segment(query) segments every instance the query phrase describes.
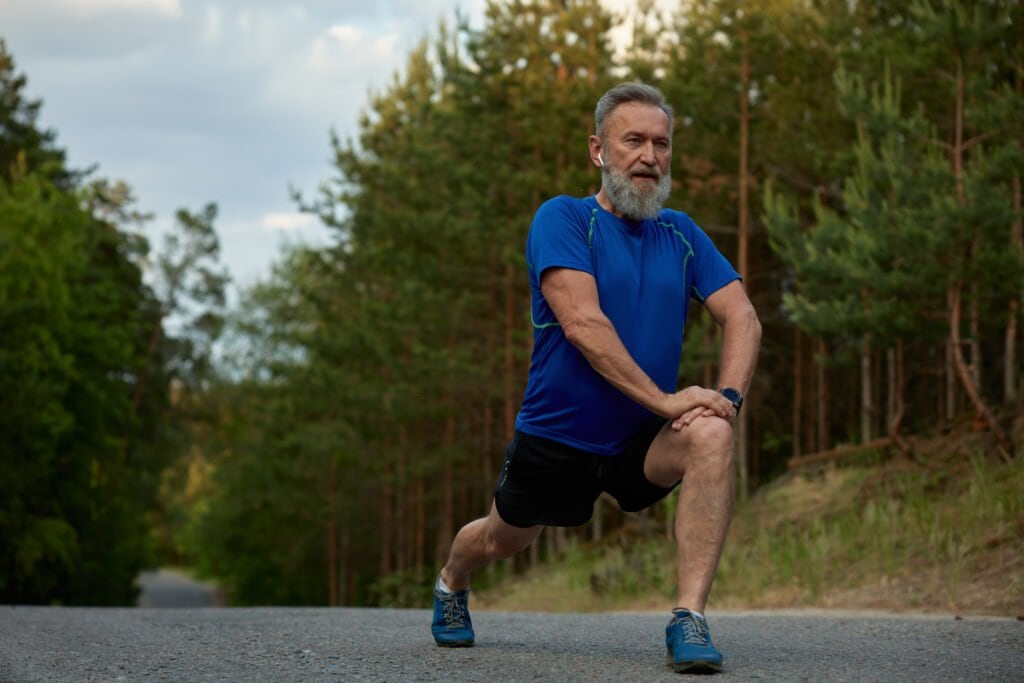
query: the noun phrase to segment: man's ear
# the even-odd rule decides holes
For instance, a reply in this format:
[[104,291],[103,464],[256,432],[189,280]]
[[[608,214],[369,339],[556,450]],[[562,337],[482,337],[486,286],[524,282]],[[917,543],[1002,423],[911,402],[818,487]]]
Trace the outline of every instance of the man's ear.
[[589,149],[592,161],[599,167],[603,167],[605,164],[603,153],[603,148],[600,137],[592,135],[589,140]]

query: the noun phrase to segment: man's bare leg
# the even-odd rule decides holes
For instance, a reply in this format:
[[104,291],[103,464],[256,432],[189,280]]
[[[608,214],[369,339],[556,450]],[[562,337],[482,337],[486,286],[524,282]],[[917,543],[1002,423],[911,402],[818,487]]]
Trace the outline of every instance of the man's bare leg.
[[666,425],[651,445],[645,464],[645,474],[653,484],[667,488],[682,479],[676,508],[675,531],[678,548],[678,564],[677,573],[678,599],[677,606],[703,613],[731,521],[734,500],[733,467],[733,434],[730,422],[717,417],[702,417],[677,432]]
[[460,530],[454,539],[447,563],[441,572],[441,576],[446,585],[453,591],[460,591],[468,587],[472,572],[493,561],[509,558],[529,546],[538,536],[542,530],[542,526],[522,528],[512,526],[502,521],[493,503],[489,515],[469,523]]
[[515,527],[503,522],[493,503],[488,516],[469,523],[460,530],[453,541],[448,561],[441,571],[441,579],[444,583],[434,589],[434,613],[431,631],[436,643],[443,647],[464,647],[473,645],[475,637],[468,608],[468,590],[470,578],[473,571],[495,560],[511,557],[534,541],[542,529],[541,525],[524,529]]

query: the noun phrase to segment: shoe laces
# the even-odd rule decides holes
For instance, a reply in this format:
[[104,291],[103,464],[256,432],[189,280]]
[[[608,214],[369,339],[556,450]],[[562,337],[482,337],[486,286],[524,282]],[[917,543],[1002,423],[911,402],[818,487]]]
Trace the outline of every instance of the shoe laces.
[[687,611],[678,613],[675,619],[675,623],[679,624],[683,632],[684,642],[688,644],[703,645],[708,645],[710,640],[709,629],[706,621]]
[[442,604],[442,613],[445,623],[448,628],[461,627],[465,627],[465,611],[463,607],[455,594],[443,595],[440,597]]

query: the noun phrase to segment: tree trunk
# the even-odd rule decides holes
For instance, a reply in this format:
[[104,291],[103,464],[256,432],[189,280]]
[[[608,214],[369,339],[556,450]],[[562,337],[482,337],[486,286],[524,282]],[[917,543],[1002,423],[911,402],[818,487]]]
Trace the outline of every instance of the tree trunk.
[[[445,564],[455,532],[454,491],[454,465],[450,457],[444,456],[441,478],[441,507],[439,513],[439,524],[437,540],[436,553],[438,564]],[[446,418],[444,431],[443,444],[446,452],[454,445],[455,425],[454,415],[450,414]]]
[[341,559],[338,569],[338,582],[340,589],[340,605],[348,604],[353,596],[354,584],[354,573],[349,571],[351,542],[351,531],[348,525],[342,524],[341,527],[339,555]]
[[[512,263],[506,263],[504,271],[504,362],[503,393],[503,409],[505,440],[510,441],[514,434],[515,396],[515,376],[514,329],[515,320],[514,311],[515,294],[514,277],[514,269]],[[517,559],[521,554],[507,559],[505,562],[507,574],[511,575],[515,573]]]
[[1009,462],[1013,450],[1012,445],[982,398],[978,388],[974,383],[972,374],[963,357],[961,349],[961,340],[959,331],[962,305],[961,301],[963,282],[958,279],[952,286],[949,292],[950,324],[950,346],[953,350],[954,364],[964,390],[979,415],[993,434],[1000,449],[1000,454],[1005,461]]
[[381,452],[385,460],[382,471],[379,531],[377,535],[380,551],[379,576],[386,576],[392,572],[393,506],[394,491],[393,486],[393,469],[390,459],[391,455],[389,445],[386,439],[381,443]]
[[[1024,291],[1019,287],[1015,297],[1010,300],[1008,307],[1008,316],[1005,337],[1004,372],[1004,401],[1013,402],[1017,397],[1018,390],[1017,353],[1018,319],[1021,302],[1024,298]],[[1013,176],[1012,185],[1012,195],[1013,217],[1011,225],[1011,249],[1020,262],[1024,257],[1024,218],[1022,218],[1022,191],[1020,174]]]
[[[1012,452],[1012,445],[994,417],[981,395],[978,380],[978,369],[969,367],[963,357],[962,341],[960,335],[960,327],[962,308],[962,298],[964,283],[962,274],[958,274],[949,289],[950,346],[956,371],[963,387],[978,414],[995,436],[1004,459],[1008,461]],[[964,177],[964,115],[966,86],[962,55],[956,54],[956,80],[955,137],[952,152],[958,202],[962,207],[967,205]],[[971,225],[972,234],[967,257],[973,259],[977,241],[977,228]],[[972,329],[976,325],[974,318],[974,309],[977,299],[976,295],[972,303]],[[978,357],[971,359],[977,367]],[[976,347],[972,346],[972,352],[976,353]]]
[[[739,121],[740,137],[738,191],[739,210],[738,233],[738,272],[745,282],[749,276],[748,257],[749,231],[749,184],[748,179],[750,115],[749,110],[750,70],[750,58],[745,33],[741,33],[742,51],[740,94],[740,117]],[[738,496],[745,499],[750,492],[749,475],[750,475],[747,412],[741,411],[737,416],[736,453]]]
[[[485,388],[483,392],[483,411],[482,456],[484,460],[483,474],[484,480],[483,484],[486,495],[483,503],[489,507],[493,494],[492,488],[496,483],[496,471],[494,459],[497,452],[494,433],[496,417],[495,405],[491,391]],[[485,362],[488,369],[492,367],[500,342],[498,335],[500,328],[496,325],[489,325],[486,333],[485,354]],[[497,277],[491,277],[488,295],[489,311],[498,311],[500,283]],[[498,247],[492,244],[489,254],[489,273],[498,274]]]
[[556,527],[553,529],[554,545],[554,557],[558,557],[564,552],[566,547],[567,531],[566,527]]
[[793,363],[794,373],[793,396],[792,427],[792,446],[791,453],[794,458],[802,454],[802,422],[803,400],[803,337],[799,328],[794,325],[794,358]]
[[504,416],[505,436],[508,441],[512,438],[514,431],[515,407],[516,403],[515,388],[515,360],[514,339],[516,290],[515,285],[515,271],[513,265],[510,261],[505,267],[505,288],[504,371]]
[[886,412],[886,424],[891,425],[895,421],[897,412],[898,390],[897,385],[896,350],[890,347],[886,352],[887,391]]
[[328,589],[328,604],[333,607],[339,605],[338,568],[337,518],[336,503],[336,458],[331,454],[327,474],[327,523],[326,527],[327,557]]
[[499,452],[493,437],[494,409],[490,396],[485,396],[483,414],[484,421],[482,438],[483,478],[483,489],[485,493],[483,504],[489,505],[493,495],[492,487],[496,485],[496,458]]
[[409,526],[407,517],[408,503],[408,491],[407,456],[406,447],[408,439],[406,425],[399,426],[396,459],[396,476],[394,501],[394,571],[403,572],[409,566],[408,555],[409,547],[408,538]]
[[898,340],[895,352],[890,350],[890,357],[894,362],[890,362],[890,375],[895,377],[895,386],[893,390],[893,398],[890,402],[894,407],[889,425],[889,433],[890,437],[904,455],[911,455],[911,450],[909,444],[901,435],[902,422],[905,412],[905,375],[903,347],[903,340]]
[[818,339],[818,352],[816,358],[817,380],[817,451],[827,451],[831,446],[831,436],[829,426],[829,399],[830,401],[828,382],[827,363],[829,356],[829,350],[825,339]]
[[417,572],[421,571],[426,565],[426,510],[424,477],[421,475],[414,478],[414,489],[413,493],[415,514],[414,521],[413,565]]
[[148,376],[148,370],[149,366],[163,335],[162,324],[164,317],[162,311],[151,334],[150,339],[147,345],[147,351],[137,380],[134,387],[131,408],[131,414],[133,417],[137,415],[143,398]]
[[[969,365],[974,384],[978,387],[983,387],[982,372],[982,355],[980,349],[980,326],[979,303],[980,299],[978,286],[976,282],[971,285],[971,299],[969,309],[969,314],[971,338],[968,343],[971,356]],[[972,248],[972,260],[974,255],[975,248]]]
[[872,419],[874,410],[873,406],[872,367],[870,336],[865,334],[861,337],[860,360],[861,398],[860,407],[861,443],[867,443],[873,439]]
[[944,372],[945,384],[945,397],[944,412],[946,420],[952,420],[956,414],[956,385],[957,379],[954,360],[952,343],[947,339],[945,346],[945,368]]
[[[707,387],[713,387],[715,382],[714,377],[714,363],[709,359],[704,364],[702,376],[702,386]],[[705,330],[704,341],[704,347],[707,349],[713,348],[716,341],[716,330],[718,329],[716,325],[708,325]]]

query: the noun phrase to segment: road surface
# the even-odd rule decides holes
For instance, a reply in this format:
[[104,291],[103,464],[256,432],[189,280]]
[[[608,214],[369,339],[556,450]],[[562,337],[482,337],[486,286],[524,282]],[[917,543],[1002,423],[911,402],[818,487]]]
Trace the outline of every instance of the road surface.
[[[666,665],[663,634],[668,614],[552,614],[479,612],[474,615],[478,643],[471,649],[436,648],[429,634],[430,613],[426,610],[334,608],[67,608],[0,606],[0,681],[488,681],[681,681]],[[901,617],[862,613],[810,612],[710,613],[713,637],[726,656],[722,681],[1024,681],[1024,622],[1006,618]]]
[[138,607],[217,607],[224,606],[224,594],[217,586],[197,581],[174,569],[162,568],[154,570],[141,572],[136,581],[139,588]]

